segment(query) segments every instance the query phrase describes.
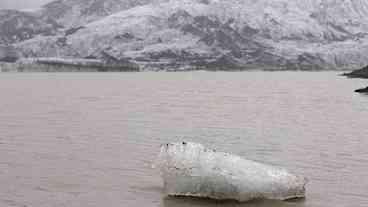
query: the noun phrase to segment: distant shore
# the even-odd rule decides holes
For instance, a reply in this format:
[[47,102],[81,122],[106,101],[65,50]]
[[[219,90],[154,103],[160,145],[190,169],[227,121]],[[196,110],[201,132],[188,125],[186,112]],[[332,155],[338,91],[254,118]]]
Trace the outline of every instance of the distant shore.
[[12,63],[0,62],[0,71],[3,72],[139,72],[139,66],[129,63],[106,63],[99,60],[93,59],[71,59],[49,58],[34,58],[30,59],[22,59],[16,62]]
[[[262,65],[254,65],[256,64],[241,67],[241,66],[221,64],[211,64],[193,65],[189,64],[185,65],[178,63],[159,63],[155,62],[151,63],[146,62],[136,63],[127,60],[123,61],[113,60],[115,61],[109,61],[98,59],[91,59],[85,58],[81,59],[75,58],[55,58],[44,57],[40,58],[23,58],[19,59],[14,62],[0,62],[0,72],[128,72],[159,71],[174,72],[197,71],[230,71],[234,72],[239,71],[335,71],[335,70],[326,68],[325,70],[313,68],[287,67],[274,66],[274,67]],[[342,74],[349,77],[355,77],[357,72],[355,71],[349,73]],[[368,79],[368,70],[365,72]]]

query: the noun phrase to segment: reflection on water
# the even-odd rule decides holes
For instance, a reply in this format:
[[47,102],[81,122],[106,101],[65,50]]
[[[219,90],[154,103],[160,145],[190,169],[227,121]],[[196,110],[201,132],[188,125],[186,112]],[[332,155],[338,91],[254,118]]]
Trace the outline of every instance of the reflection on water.
[[[99,74],[85,73],[71,74],[67,73],[57,74],[32,73],[28,74],[0,74],[0,206],[74,207],[129,206],[159,206],[163,207],[198,206],[221,206],[326,207],[345,206],[368,207],[368,153],[367,148],[368,96],[352,93],[356,89],[367,85],[366,80],[340,78],[335,72],[241,72],[225,73],[189,72],[185,73],[109,73]],[[150,167],[158,152],[160,144],[182,140],[198,142],[221,151],[231,152],[250,159],[284,167],[309,178],[306,199],[292,202],[270,201],[258,201],[242,204],[231,202],[221,203],[213,201],[188,198],[163,198],[160,178],[157,170]]]
[[204,207],[202,206],[211,207],[219,207],[217,206],[226,207],[271,207],[269,206],[276,207],[283,207],[304,206],[303,204],[305,200],[306,199],[299,199],[291,201],[284,201],[262,200],[257,200],[244,203],[240,203],[235,201],[218,201],[207,199],[190,198],[180,197],[165,197],[162,201],[162,207],[173,207],[171,206],[180,207]]

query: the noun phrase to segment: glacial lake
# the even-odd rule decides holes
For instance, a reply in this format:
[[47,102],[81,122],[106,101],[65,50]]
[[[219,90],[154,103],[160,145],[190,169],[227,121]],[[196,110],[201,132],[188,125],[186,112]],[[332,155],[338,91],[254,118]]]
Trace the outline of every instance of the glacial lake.
[[[216,206],[233,207],[368,207],[368,95],[355,94],[354,90],[368,85],[368,80],[350,79],[339,76],[337,72],[215,72],[152,73],[0,73],[0,207],[99,207],[106,206],[139,207],[212,207]],[[158,171],[151,168],[161,144],[176,141],[195,141],[218,150],[234,153],[250,159],[283,167],[309,178],[306,199],[285,202],[277,201],[254,201],[249,203],[223,202],[186,198],[165,198],[162,194],[162,183]]]

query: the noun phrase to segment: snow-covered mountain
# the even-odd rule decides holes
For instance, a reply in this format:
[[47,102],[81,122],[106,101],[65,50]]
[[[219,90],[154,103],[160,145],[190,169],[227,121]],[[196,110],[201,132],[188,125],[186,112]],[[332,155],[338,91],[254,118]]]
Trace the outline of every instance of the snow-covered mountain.
[[[364,0],[213,0],[150,0],[138,2],[133,0],[112,0],[104,1],[84,0],[84,4],[77,4],[86,6],[87,10],[74,6],[63,10],[69,12],[60,14],[52,12],[48,15],[60,24],[72,26],[77,26],[65,33],[49,37],[38,36],[30,40],[24,41],[15,45],[18,50],[25,56],[51,57],[102,58],[111,57],[115,59],[127,59],[147,68],[185,68],[189,67],[219,69],[239,69],[260,67],[268,69],[333,69],[356,68],[368,64],[368,1]],[[69,2],[79,2],[83,0],[65,0],[54,2],[44,7],[50,10],[51,5],[63,5]],[[112,8],[111,5],[122,5],[118,6]]]
[[8,44],[22,41],[33,38],[38,35],[48,36],[60,33],[60,30],[72,31],[72,30],[90,22],[94,21],[112,14],[116,12],[131,8],[135,6],[145,4],[149,0],[69,0],[57,0],[43,6],[41,9],[30,11],[0,10],[0,44]]
[[46,35],[53,35],[56,33],[57,29],[61,27],[61,26],[51,19],[42,18],[36,13],[26,12],[11,10],[0,10],[0,44],[9,44],[22,41],[33,38],[37,35],[41,34]]

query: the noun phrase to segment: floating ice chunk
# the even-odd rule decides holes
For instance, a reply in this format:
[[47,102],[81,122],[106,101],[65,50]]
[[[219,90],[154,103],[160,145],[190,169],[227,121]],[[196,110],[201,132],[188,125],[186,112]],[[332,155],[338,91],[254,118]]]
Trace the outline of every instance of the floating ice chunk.
[[183,142],[163,145],[158,159],[158,163],[164,183],[164,190],[167,195],[172,196],[187,196],[202,197],[222,200],[227,199],[237,200],[242,202],[254,199],[274,199],[283,200],[304,197],[305,193],[306,178],[294,175],[290,173],[286,170],[244,159],[238,156],[209,149],[200,144]]

